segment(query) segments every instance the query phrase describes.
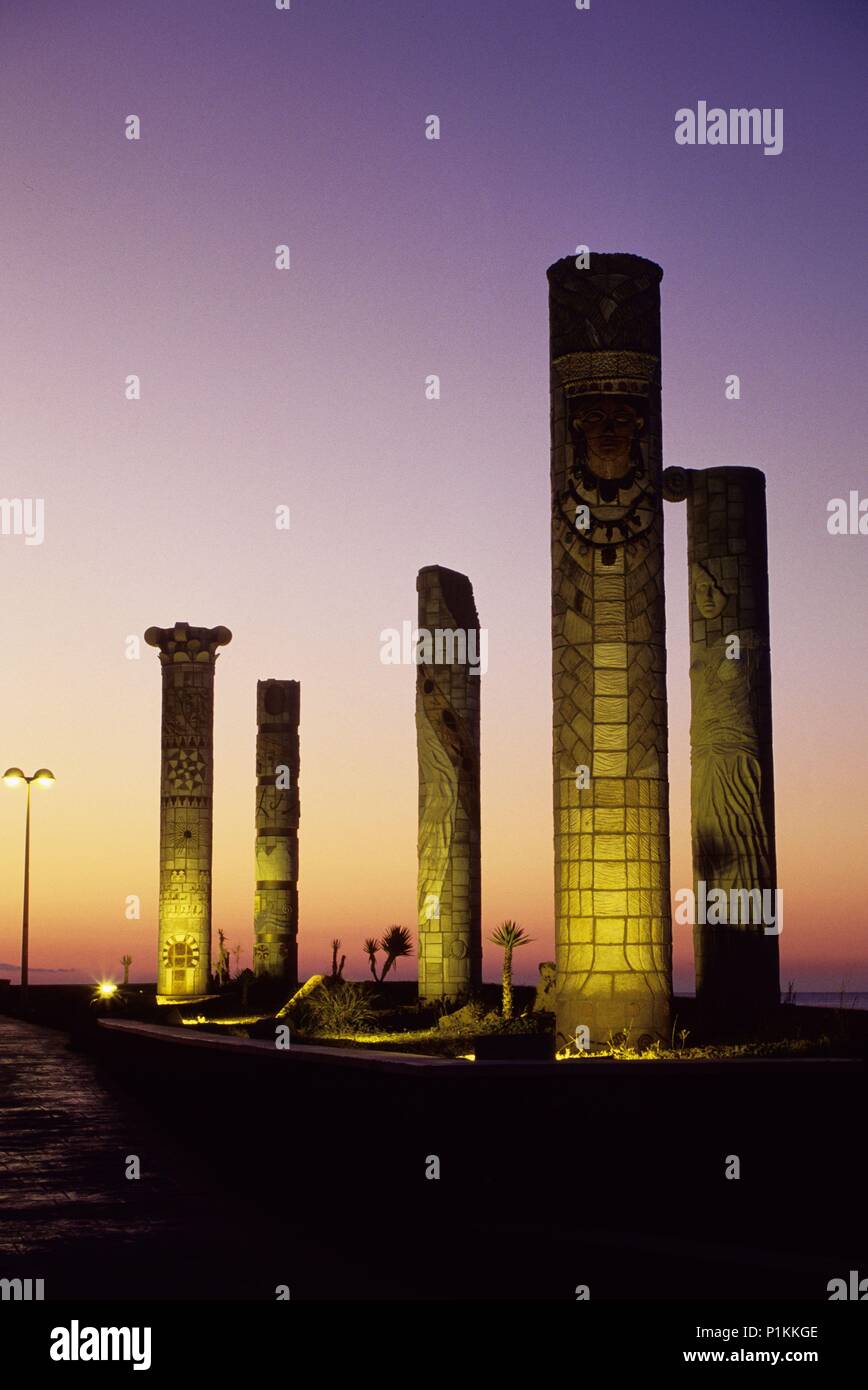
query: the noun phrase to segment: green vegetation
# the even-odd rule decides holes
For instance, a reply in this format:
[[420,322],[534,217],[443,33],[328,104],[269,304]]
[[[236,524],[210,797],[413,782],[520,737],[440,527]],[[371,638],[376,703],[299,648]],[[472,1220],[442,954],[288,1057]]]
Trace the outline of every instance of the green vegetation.
[[[386,977],[396,960],[412,955],[412,939],[409,931],[404,926],[392,925],[379,942],[373,938],[367,938],[364,943],[364,950],[368,957],[371,971],[374,980],[381,983]],[[381,950],[387,954],[379,977],[377,973],[377,953]]]
[[524,930],[511,920],[506,920],[491,935],[490,939],[492,943],[503,948],[504,952],[502,975],[502,1010],[503,1018],[508,1020],[513,1017],[512,963],[512,955],[515,948],[531,943],[533,939],[526,936]]
[[370,1030],[375,1014],[368,991],[363,985],[341,980],[335,985],[322,985],[312,993],[305,1003],[302,1029],[317,1035],[341,1036],[349,1034],[366,1033]]
[[[540,993],[532,986],[512,983],[510,966],[508,1016],[503,1011],[503,982],[484,984],[469,998],[429,1001],[418,999],[414,981],[389,979],[382,985],[380,969],[372,970],[373,979],[353,983],[342,979],[340,946],[331,952],[338,977],[313,976],[281,1008],[276,1004],[275,985],[246,978],[234,981],[209,1011],[182,1018],[186,1025],[214,1032],[236,1031],[238,1036],[273,1038],[275,1021],[291,1021],[293,1040],[342,1047],[408,1052],[439,1057],[466,1057],[474,1053],[476,1038],[552,1032],[553,1015],[533,1009]],[[693,999],[679,998],[669,1037],[645,1046],[635,1029],[614,1030],[604,1045],[580,1051],[574,1039],[559,1035],[559,1060],[650,1061],[715,1061],[771,1058],[861,1058],[868,1055],[868,1012],[850,1007],[818,1009],[787,1004],[747,1028],[734,1019],[727,1028],[704,1020]],[[392,964],[410,944],[402,927],[392,943]],[[506,923],[513,948],[527,939],[514,923]],[[128,991],[117,990],[108,1008],[127,1001]],[[382,942],[370,942],[375,953],[383,948]],[[249,990],[249,1006],[241,1007]]]
[[341,942],[339,938],[332,941],[332,963],[331,978],[336,981],[342,980],[344,967],[346,962],[346,956],[342,954],[338,964],[338,953],[341,948]]
[[693,1061],[728,1060],[743,1058],[798,1057],[832,1055],[834,1051],[831,1039],[826,1035],[815,1039],[782,1039],[774,1041],[756,1041],[737,1044],[712,1044],[690,1047],[664,1047],[659,1041],[642,1050],[630,1046],[628,1041],[613,1037],[605,1046],[590,1050],[578,1049],[574,1041],[557,1052],[558,1060],[596,1060],[611,1058],[620,1061],[687,1060]]
[[380,975],[380,982],[382,982],[397,959],[412,955],[412,941],[409,931],[401,925],[393,925],[384,936],[379,946],[386,954],[386,959]]

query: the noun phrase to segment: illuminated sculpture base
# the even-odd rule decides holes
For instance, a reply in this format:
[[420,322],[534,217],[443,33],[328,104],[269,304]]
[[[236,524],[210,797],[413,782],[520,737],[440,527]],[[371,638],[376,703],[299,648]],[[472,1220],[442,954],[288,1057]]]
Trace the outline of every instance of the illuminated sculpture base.
[[[646,1046],[657,1040],[668,1041],[670,1029],[670,1003],[668,994],[653,995],[648,992],[620,992],[601,996],[595,990],[594,994],[561,991],[557,997],[558,1032],[565,1034],[558,1043],[579,1038],[579,1047],[603,1045],[615,1041],[628,1043],[631,1047]],[[587,1034],[577,1034],[577,1030],[587,1028]]]
[[201,994],[183,994],[171,995],[157,994],[156,999],[157,1006],[170,1005],[188,1005],[207,1001],[220,997],[216,994],[210,993],[203,993]]

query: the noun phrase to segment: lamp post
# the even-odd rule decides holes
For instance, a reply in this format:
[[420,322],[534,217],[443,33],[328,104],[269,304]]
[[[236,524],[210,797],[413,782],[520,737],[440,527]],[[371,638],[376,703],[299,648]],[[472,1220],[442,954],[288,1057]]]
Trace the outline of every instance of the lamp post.
[[3,775],[3,781],[8,786],[16,786],[24,782],[27,789],[26,808],[25,844],[21,966],[20,987],[20,996],[22,1003],[26,1000],[28,982],[30,849],[30,790],[33,782],[49,788],[55,780],[54,774],[46,768],[40,768],[31,776],[26,776],[21,769],[14,767],[8,769]]

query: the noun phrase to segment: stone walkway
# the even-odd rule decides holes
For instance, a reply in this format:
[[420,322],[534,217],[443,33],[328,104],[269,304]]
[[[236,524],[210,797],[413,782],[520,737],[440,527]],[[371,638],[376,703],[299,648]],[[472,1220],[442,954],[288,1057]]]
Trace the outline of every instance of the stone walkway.
[[[256,1186],[249,1173],[220,1175],[202,1152],[190,1150],[112,1080],[101,1076],[89,1057],[69,1050],[66,1035],[0,1015],[0,1278],[43,1278],[46,1299],[249,1299],[273,1301],[277,1284],[288,1284],[293,1299],[376,1298],[395,1296],[388,1282],[375,1281],[363,1265],[256,1206]],[[140,1157],[141,1179],[126,1178],[127,1156]]]
[[[174,1246],[173,1264],[166,1270],[167,1284],[177,1286],[177,1271],[173,1266],[191,1228],[207,1226],[207,1189],[214,1184],[195,1179],[190,1157],[154,1129],[150,1117],[102,1082],[88,1058],[68,1050],[66,1035],[0,1016],[0,1277],[46,1277],[46,1297],[77,1295],[128,1297],[152,1292],[149,1276],[157,1259]],[[126,1178],[127,1156],[139,1156],[141,1179]]]

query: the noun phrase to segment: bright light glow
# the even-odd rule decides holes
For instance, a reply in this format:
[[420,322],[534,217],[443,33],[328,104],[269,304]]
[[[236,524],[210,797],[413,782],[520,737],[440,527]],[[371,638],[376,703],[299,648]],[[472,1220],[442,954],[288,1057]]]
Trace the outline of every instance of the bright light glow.
[[97,993],[99,997],[106,998],[110,998],[116,994],[118,987],[116,983],[109,981],[101,981],[97,987]]
[[42,786],[51,786],[55,780],[54,774],[48,768],[40,768],[34,775],[33,779]]
[[219,1018],[211,1018],[201,1015],[193,1017],[182,1017],[180,1021],[183,1026],[198,1026],[204,1024],[230,1027],[248,1025],[271,1019],[273,1015],[260,1015],[243,1016],[232,1018],[223,1017]]
[[3,776],[3,781],[9,786],[16,786],[26,780],[23,771],[15,767],[7,769]]

